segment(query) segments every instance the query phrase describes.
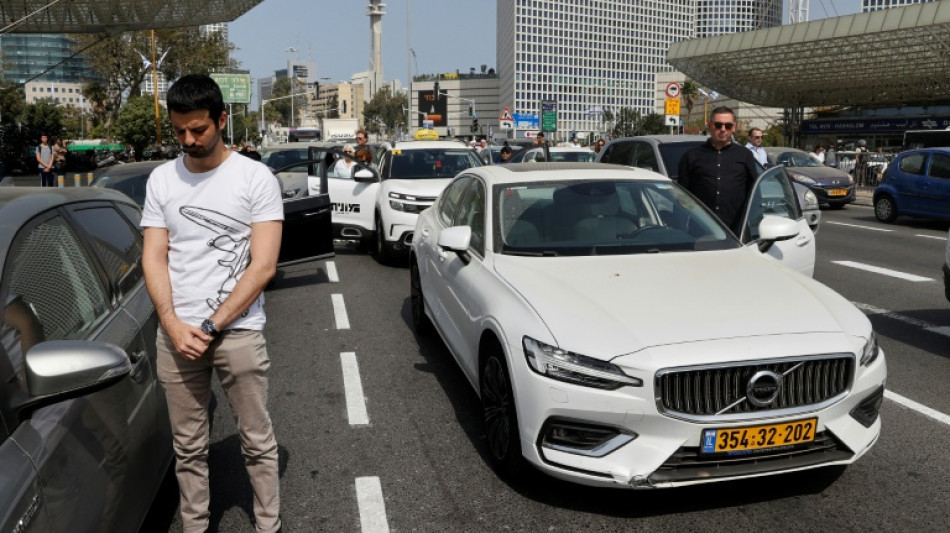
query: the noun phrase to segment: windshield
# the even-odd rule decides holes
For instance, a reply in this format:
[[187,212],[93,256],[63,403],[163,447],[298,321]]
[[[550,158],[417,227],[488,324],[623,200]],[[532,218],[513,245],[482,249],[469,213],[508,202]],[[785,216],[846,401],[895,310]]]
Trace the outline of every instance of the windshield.
[[588,152],[582,151],[570,151],[566,152],[550,151],[550,160],[553,162],[593,162],[596,154],[592,151]]
[[576,256],[649,253],[729,249],[740,246],[738,242],[705,207],[677,185],[665,181],[592,181],[546,182],[495,186],[494,196],[496,237],[495,252],[504,254],[536,256]]
[[686,142],[676,142],[659,144],[659,150],[669,178],[674,181],[678,181],[679,173],[679,164],[684,154],[689,150],[697,146],[701,145],[706,141],[690,141]]
[[307,160],[308,158],[308,148],[297,148],[293,149],[273,150],[266,150],[262,151],[262,158],[261,162],[273,169],[279,169],[294,163]]
[[448,178],[453,177],[462,171],[469,168],[484,165],[475,152],[467,149],[455,149],[431,148],[406,150],[394,149],[384,171],[384,178],[389,179],[425,179]]
[[787,152],[783,152],[774,157],[775,164],[791,167],[820,167],[825,166],[808,153],[799,151],[789,151]]

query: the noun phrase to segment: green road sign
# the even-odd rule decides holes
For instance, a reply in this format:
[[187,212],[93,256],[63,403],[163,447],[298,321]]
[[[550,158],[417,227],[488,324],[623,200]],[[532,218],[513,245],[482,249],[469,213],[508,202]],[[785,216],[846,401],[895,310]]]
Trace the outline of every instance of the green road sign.
[[210,75],[220,87],[222,92],[225,103],[236,103],[249,104],[251,93],[251,81],[250,74],[212,73]]
[[541,131],[546,132],[553,132],[557,131],[557,102],[552,100],[545,100],[541,102]]

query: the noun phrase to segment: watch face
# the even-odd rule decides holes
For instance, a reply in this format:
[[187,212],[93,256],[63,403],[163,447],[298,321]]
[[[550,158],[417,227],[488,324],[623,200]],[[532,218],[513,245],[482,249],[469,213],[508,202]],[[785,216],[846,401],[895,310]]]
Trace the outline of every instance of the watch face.
[[210,320],[206,319],[201,325],[203,332],[207,334],[212,336],[216,334],[216,330],[213,324]]

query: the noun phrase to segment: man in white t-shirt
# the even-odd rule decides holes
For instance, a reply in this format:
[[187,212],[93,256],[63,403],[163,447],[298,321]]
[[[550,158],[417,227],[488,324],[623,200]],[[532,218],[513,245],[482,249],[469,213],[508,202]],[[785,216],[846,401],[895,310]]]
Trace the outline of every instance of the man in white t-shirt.
[[265,322],[263,289],[275,273],[281,238],[283,210],[279,183],[265,165],[228,150],[221,135],[227,120],[220,88],[209,76],[189,75],[178,80],[166,93],[173,130],[186,155],[156,168],[149,177],[141,225],[144,229],[143,266],[147,288],[161,323],[157,336],[158,376],[166,393],[181,497],[180,509],[184,532],[207,530],[209,523],[208,457],[209,439],[208,409],[211,397],[212,372],[216,372],[229,401],[241,437],[242,451],[254,494],[254,510],[257,532],[271,532],[280,530],[279,505],[278,449],[266,404],[269,361],[262,332]]

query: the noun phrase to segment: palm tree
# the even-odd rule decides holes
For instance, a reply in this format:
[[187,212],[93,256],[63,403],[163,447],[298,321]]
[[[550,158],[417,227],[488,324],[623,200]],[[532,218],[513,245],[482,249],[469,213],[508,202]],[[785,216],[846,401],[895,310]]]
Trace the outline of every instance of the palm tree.
[[700,85],[696,82],[687,78],[681,85],[681,97],[687,113],[685,124],[688,124],[694,107],[700,95],[699,94]]

